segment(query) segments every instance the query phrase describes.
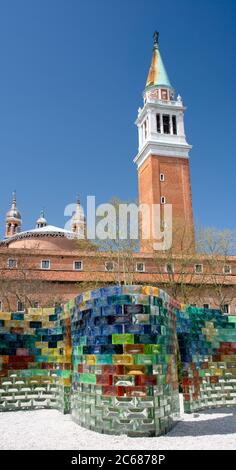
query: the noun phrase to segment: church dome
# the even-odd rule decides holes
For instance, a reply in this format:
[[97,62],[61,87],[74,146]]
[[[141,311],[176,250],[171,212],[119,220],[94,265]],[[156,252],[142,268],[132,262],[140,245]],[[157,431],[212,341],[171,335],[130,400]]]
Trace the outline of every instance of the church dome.
[[47,225],[47,221],[45,217],[44,210],[42,210],[40,214],[40,217],[37,219],[36,224],[36,228],[40,228],[48,226]]
[[17,193],[13,192],[12,203],[10,210],[7,212],[6,217],[6,222],[9,219],[15,219],[19,221],[21,221],[21,216],[20,212],[16,206],[16,194]]
[[18,209],[16,208],[12,208],[7,212],[6,217],[7,219],[12,218],[10,219],[14,218],[18,220],[21,220],[21,215]]

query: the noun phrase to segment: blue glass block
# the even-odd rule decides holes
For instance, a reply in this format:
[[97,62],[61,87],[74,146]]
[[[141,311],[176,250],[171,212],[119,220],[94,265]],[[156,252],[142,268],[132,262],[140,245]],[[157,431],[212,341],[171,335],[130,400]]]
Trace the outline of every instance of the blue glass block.
[[134,324],[126,324],[125,326],[124,324],[125,333],[142,334],[144,334],[144,325]]
[[144,344],[156,344],[156,335],[147,334],[143,334],[141,335],[135,335],[135,344],[139,344],[137,343]]
[[124,305],[124,313],[129,314],[137,314],[146,313],[145,311],[145,307],[147,306],[140,304],[135,304],[131,305]]
[[104,325],[102,328],[102,334],[104,335],[121,334],[123,332],[123,328],[121,324],[120,326],[119,324],[117,325]]
[[102,288],[100,289],[101,293],[101,296],[107,297],[114,296],[118,296],[122,295],[122,287],[116,286],[112,286],[114,287],[108,287]]
[[112,295],[108,297],[107,296],[108,305],[119,305],[132,304],[132,296],[130,295]]
[[11,319],[14,320],[24,320],[24,313],[12,313],[11,315]]
[[108,344],[106,345],[102,345],[101,348],[101,354],[123,354],[123,345],[118,345]]
[[84,355],[89,354],[101,354],[101,345],[90,345],[88,346],[83,346],[83,353]]
[[95,306],[98,307],[103,307],[108,305],[108,302],[106,297],[100,297],[102,298],[94,299]]
[[55,314],[53,315],[49,315],[49,321],[56,321],[58,316],[59,315]]

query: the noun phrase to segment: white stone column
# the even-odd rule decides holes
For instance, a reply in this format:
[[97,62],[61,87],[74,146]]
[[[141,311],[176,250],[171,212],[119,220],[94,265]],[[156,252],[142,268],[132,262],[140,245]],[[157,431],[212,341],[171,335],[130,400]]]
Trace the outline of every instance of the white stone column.
[[184,137],[185,135],[184,125],[183,116],[183,112],[179,111],[181,112],[178,112],[177,117],[177,131],[179,136]]
[[164,114],[160,113],[160,124],[161,134],[163,134],[163,115]]
[[139,145],[139,151],[141,148],[143,143],[142,134],[142,128],[139,124],[138,129]]
[[173,135],[173,127],[172,114],[169,115],[170,123],[170,134]]

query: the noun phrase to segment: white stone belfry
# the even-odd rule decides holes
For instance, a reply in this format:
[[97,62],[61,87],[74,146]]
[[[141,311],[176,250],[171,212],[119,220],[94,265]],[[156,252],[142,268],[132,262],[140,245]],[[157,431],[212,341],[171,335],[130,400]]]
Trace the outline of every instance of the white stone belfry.
[[139,168],[147,158],[151,155],[188,158],[192,146],[188,145],[185,134],[184,123],[184,113],[186,109],[183,104],[182,99],[179,95],[176,100],[174,90],[171,85],[161,57],[158,41],[158,36],[155,36],[152,60],[143,96],[144,100],[144,106],[138,110],[138,117],[136,121],[139,137],[139,146],[138,153],[134,160]]
[[86,237],[86,220],[82,206],[81,206],[79,197],[78,196],[74,213],[71,220],[71,231],[75,234],[78,239],[85,239]]

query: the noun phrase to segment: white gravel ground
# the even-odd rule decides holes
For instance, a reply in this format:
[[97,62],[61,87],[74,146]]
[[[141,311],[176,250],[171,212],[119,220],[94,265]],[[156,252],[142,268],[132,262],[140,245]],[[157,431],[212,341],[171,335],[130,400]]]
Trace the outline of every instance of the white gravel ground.
[[63,415],[55,410],[22,411],[14,412],[0,412],[0,449],[51,449],[101,450],[105,449],[130,450],[128,449],[138,450],[199,449],[236,449],[236,407],[232,408],[221,408],[192,415],[182,414],[180,422],[166,436],[151,438],[129,438],[125,436],[113,436],[103,435],[84,429],[73,422],[69,415]]

